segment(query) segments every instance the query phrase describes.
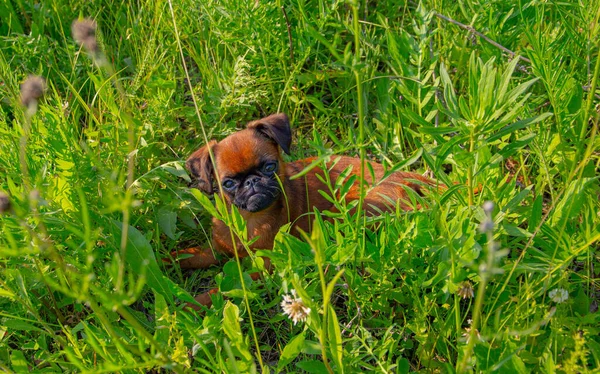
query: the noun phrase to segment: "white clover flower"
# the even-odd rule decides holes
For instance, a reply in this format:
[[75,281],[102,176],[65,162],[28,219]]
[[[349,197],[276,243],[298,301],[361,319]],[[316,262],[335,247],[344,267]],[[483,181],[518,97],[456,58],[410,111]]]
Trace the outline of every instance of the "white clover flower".
[[297,298],[295,290],[291,290],[291,295],[284,295],[281,304],[282,309],[284,314],[288,315],[292,320],[295,326],[298,321],[304,322],[310,313],[311,309],[306,306],[303,302],[301,298]]
[[558,288],[550,291],[548,295],[553,301],[557,303],[561,303],[567,300],[568,298],[568,291],[562,288]]

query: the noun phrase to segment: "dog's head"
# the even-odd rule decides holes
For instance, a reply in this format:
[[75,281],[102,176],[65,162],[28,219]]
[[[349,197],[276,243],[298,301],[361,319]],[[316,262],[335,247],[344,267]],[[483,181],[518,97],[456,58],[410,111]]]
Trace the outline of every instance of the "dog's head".
[[[237,132],[218,142],[213,140],[192,154],[186,163],[186,167],[197,179],[199,189],[209,194],[219,190],[219,184],[228,202],[234,204],[240,209],[252,212],[259,212],[269,207],[281,197],[281,191],[277,176],[282,176],[285,166],[281,157],[280,149],[289,154],[291,143],[291,131],[288,118],[284,113],[272,115],[249,123],[246,129]],[[211,159],[210,152],[214,160],[214,165]]]

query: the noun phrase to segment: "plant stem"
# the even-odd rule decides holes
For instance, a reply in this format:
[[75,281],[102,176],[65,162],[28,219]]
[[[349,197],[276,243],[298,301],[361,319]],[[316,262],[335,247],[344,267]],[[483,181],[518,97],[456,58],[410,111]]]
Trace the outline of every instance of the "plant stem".
[[364,110],[364,102],[361,71],[356,66],[361,59],[360,42],[360,33],[361,31],[359,21],[359,6],[354,3],[352,7],[353,13],[354,43],[355,45],[355,55],[352,68],[355,76],[357,91],[358,119],[359,133],[359,138],[358,140],[360,163],[359,194],[359,199],[356,214],[356,226],[357,230],[355,231],[356,239],[358,239],[358,236],[361,218],[365,218],[362,213],[364,201],[365,189],[365,183],[364,179],[365,175],[365,169],[366,155],[364,145],[364,119],[365,115]]
[[[474,29],[472,26],[461,23],[451,18],[436,12],[433,12],[435,16],[441,19],[456,25],[459,27],[472,33],[483,39],[492,45],[509,54],[514,57],[516,53],[505,47],[488,37],[482,33]],[[531,64],[531,60],[527,58],[522,56],[518,56],[519,59],[527,63]]]
[[465,372],[475,344],[475,339],[477,338],[479,325],[481,318],[481,314],[487,283],[494,265],[494,252],[493,231],[490,230],[486,232],[487,236],[487,246],[488,252],[487,256],[486,267],[483,271],[480,268],[480,276],[481,280],[478,287],[476,300],[475,302],[471,327],[469,333],[467,347],[462,359],[457,368],[457,372],[460,373]]
[[[473,173],[475,165],[473,161],[473,165],[470,165],[467,169],[467,173],[468,195],[468,202],[471,207],[474,205],[474,188]],[[470,134],[469,141],[469,156],[473,156],[475,142],[474,138],[475,136],[474,134],[475,130],[473,129]]]
[[[334,373],[328,362],[327,355],[326,345],[327,339],[327,332],[326,328],[328,321],[328,308],[327,306],[328,300],[325,299],[327,291],[327,285],[323,269],[323,258],[322,253],[317,253],[315,257],[317,268],[318,268],[322,291],[322,294],[324,298],[323,303],[323,323],[320,324],[319,339],[321,346],[322,359],[329,373]],[[319,244],[315,244],[315,251],[321,251],[324,249],[319,247]]]
[[[262,371],[265,369],[255,328],[248,298],[240,260],[238,252],[237,240],[236,240],[232,225],[229,225],[231,237],[234,249],[236,262],[244,297],[244,300],[249,318],[250,325],[255,345],[257,352],[256,356]],[[194,105],[196,114],[199,120],[201,130],[205,143],[208,144],[209,142],[200,113],[198,103],[192,86],[191,81],[185,60],[173,7],[171,0],[168,1],[168,2],[174,28],[174,32],[178,47],[183,66]],[[209,158],[213,166],[213,169],[216,175],[216,179],[219,180],[218,170],[215,163],[215,158],[211,147],[208,147]],[[221,184],[217,183],[219,190],[219,195],[221,198],[224,194]],[[229,220],[231,216],[230,212],[226,210],[225,214]],[[248,248],[245,249],[249,252]]]

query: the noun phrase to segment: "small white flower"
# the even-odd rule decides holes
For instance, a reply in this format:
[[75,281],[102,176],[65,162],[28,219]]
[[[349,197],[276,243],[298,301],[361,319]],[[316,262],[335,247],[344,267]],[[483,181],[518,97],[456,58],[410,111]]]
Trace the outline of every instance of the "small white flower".
[[295,326],[298,321],[305,321],[309,314],[311,309],[306,306],[303,302],[301,298],[297,298],[295,290],[291,290],[291,295],[284,295],[281,304],[282,310],[283,308],[283,313],[287,315],[291,318]]
[[550,291],[548,295],[553,301],[557,303],[561,303],[567,300],[568,298],[568,291],[562,288],[558,288]]

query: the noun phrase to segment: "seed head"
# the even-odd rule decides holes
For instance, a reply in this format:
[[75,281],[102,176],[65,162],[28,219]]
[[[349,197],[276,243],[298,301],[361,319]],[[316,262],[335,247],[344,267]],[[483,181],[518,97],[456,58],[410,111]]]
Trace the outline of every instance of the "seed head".
[[22,105],[28,108],[36,104],[43,95],[46,88],[46,84],[44,78],[38,76],[30,75],[21,85],[21,101]]
[[84,47],[90,54],[95,55],[100,52],[96,36],[97,23],[94,20],[87,18],[80,20],[75,20],[72,24],[72,35],[75,40],[79,45]]
[[494,202],[490,201],[486,201],[483,205],[483,209],[484,211],[487,215],[491,215],[493,211],[494,207]]
[[[469,343],[471,336],[471,332],[472,328],[470,327],[466,327],[465,329],[465,333],[462,334],[462,340],[467,344]],[[476,328],[475,332],[475,336],[479,341],[483,342],[483,338],[481,337],[480,333]]]
[[3,214],[9,212],[11,208],[11,204],[9,196],[5,193],[4,192],[0,192],[0,214]]
[[483,209],[485,214],[485,218],[481,223],[479,227],[480,231],[484,233],[488,232],[492,232],[494,228],[494,223],[492,217],[492,215],[494,207],[494,203],[491,201],[486,201],[483,205]]
[[473,298],[474,296],[474,292],[472,284],[468,281],[463,281],[465,282],[462,282],[459,289],[458,288],[457,294],[464,299],[469,298]]

